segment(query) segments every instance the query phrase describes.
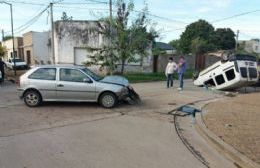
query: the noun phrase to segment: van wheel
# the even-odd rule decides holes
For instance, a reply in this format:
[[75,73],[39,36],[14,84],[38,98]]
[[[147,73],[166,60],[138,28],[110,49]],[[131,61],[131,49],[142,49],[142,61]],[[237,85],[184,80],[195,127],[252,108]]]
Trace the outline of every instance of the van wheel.
[[34,107],[38,106],[42,103],[42,99],[40,94],[39,93],[39,92],[32,90],[28,90],[30,91],[26,91],[26,93],[24,95],[24,101],[26,105],[30,107]]
[[114,93],[108,92],[103,93],[100,97],[99,102],[104,108],[110,108],[114,107],[117,103],[117,100],[118,102],[116,95]]

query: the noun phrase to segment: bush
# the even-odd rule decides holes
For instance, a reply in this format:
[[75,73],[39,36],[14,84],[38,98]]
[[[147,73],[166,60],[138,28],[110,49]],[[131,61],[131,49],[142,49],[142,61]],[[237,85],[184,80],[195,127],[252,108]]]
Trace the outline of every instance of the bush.
[[[166,80],[166,77],[164,72],[161,72],[157,73],[128,73],[124,75],[122,75],[128,79],[130,83],[147,82],[158,81],[162,81]],[[187,70],[185,74],[184,73],[184,78],[187,79],[191,79],[193,75],[193,70]],[[176,72],[174,75],[174,79],[176,80],[178,79],[178,75]]]

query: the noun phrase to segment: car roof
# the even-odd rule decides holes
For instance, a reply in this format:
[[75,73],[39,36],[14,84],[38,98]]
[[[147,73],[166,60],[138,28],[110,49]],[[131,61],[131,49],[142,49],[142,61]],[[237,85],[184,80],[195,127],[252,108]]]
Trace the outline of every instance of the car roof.
[[37,65],[34,67],[41,68],[78,68],[83,69],[81,68],[86,68],[86,67],[82,65],[78,65],[66,64],[54,64],[50,65]]

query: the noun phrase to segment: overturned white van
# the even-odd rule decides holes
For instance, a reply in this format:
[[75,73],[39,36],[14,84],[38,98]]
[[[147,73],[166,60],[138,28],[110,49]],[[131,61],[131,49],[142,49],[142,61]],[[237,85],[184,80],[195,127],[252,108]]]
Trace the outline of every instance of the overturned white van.
[[231,55],[225,60],[219,61],[205,69],[206,70],[201,71],[194,81],[194,85],[199,86],[208,86],[212,87],[216,89],[223,90],[235,89],[240,87],[249,86],[254,84],[258,82],[258,78],[257,63],[256,57],[248,55],[234,54],[235,55]]

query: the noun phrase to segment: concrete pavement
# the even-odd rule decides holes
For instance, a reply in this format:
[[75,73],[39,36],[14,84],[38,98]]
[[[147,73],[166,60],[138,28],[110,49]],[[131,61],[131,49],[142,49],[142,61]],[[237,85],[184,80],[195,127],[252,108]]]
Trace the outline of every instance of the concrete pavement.
[[[148,168],[169,167],[184,168],[188,167],[200,168],[205,166],[194,157],[181,141],[175,131],[172,121],[172,116],[164,115],[172,109],[182,104],[190,103],[196,101],[221,97],[220,95],[194,87],[190,81],[185,81],[185,90],[179,93],[176,88],[172,89],[166,89],[165,83],[161,82],[133,84],[133,86],[142,97],[143,103],[137,106],[131,105],[120,105],[114,109],[105,109],[94,103],[49,103],[37,108],[28,108],[16,97],[14,86],[2,87],[0,91],[3,96],[0,101],[0,167],[7,168],[37,168],[41,167],[64,168],[83,168],[87,167],[94,168],[104,167],[109,168],[133,167]],[[219,164],[220,168],[225,164]]]

